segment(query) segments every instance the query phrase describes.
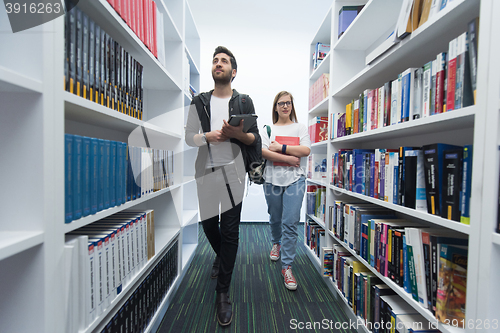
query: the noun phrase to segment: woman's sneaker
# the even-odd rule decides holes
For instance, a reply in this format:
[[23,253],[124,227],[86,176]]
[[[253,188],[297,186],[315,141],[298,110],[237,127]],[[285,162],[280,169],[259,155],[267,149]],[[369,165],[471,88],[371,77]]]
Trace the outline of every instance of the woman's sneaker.
[[270,259],[273,261],[277,261],[280,257],[280,251],[281,245],[279,244],[273,244],[273,246],[270,255]]
[[292,273],[292,269],[291,266],[289,266],[287,267],[282,269],[282,274],[284,278],[284,282],[287,289],[292,290],[296,290],[297,288],[297,283]]

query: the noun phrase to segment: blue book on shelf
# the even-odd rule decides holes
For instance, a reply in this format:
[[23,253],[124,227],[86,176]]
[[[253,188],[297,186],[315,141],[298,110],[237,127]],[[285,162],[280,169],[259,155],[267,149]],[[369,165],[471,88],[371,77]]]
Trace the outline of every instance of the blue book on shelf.
[[123,199],[122,190],[122,181],[123,163],[123,159],[122,142],[116,142],[117,147],[116,148],[116,192],[116,204],[117,206],[122,204]]
[[403,233],[402,239],[403,237],[403,266],[404,264],[403,273],[403,283],[404,289],[406,292],[411,294],[412,290],[411,288],[411,284],[409,274],[409,270],[407,252],[406,238],[404,234]]
[[460,222],[466,224],[470,224],[470,207],[471,187],[472,171],[472,167],[473,145],[465,145],[463,151],[463,165],[462,184],[461,203],[460,201],[461,209],[460,208],[461,214]]
[[97,195],[99,183],[98,184],[99,168],[99,155],[98,150],[99,146],[98,143],[98,139],[94,138],[90,138],[90,179],[91,183],[90,190],[90,214],[94,215],[97,211]]
[[375,186],[375,155],[374,153],[370,153],[369,158],[370,158],[369,163],[370,161],[370,170],[369,168],[370,173],[369,177],[370,185],[370,193],[368,193],[369,196],[373,198],[375,196],[374,192]]
[[364,153],[368,153],[374,151],[370,149],[353,149],[353,157],[355,174],[354,177],[353,192],[361,194],[364,194],[364,166],[363,159]]
[[142,186],[141,188],[143,175],[142,172],[142,148],[140,147],[136,147],[136,153],[135,157],[136,163],[136,171],[134,174],[136,182],[136,199],[141,198],[142,194]]
[[110,206],[110,170],[111,142],[108,140],[104,140],[104,189],[103,193],[104,203],[104,209],[108,209]]
[[117,158],[117,142],[115,141],[110,141],[110,154],[109,161],[110,159],[109,170],[109,191],[110,203],[110,207],[112,207],[116,206],[116,181]]
[[97,192],[97,211],[102,211],[104,208],[104,176],[105,154],[105,145],[103,139],[97,139],[98,143],[98,159],[99,161],[97,178],[98,176],[97,185],[98,183]]
[[128,169],[128,158],[127,160],[128,148],[126,142],[122,142],[122,153],[123,159],[122,164],[123,162],[122,185],[122,191],[123,203],[127,203],[127,189]]
[[65,223],[70,223],[73,219],[73,183],[72,178],[73,140],[73,135],[69,134],[65,134]]
[[401,87],[402,91],[401,92],[401,122],[409,121],[410,119],[410,85],[412,84],[411,77],[411,73],[406,73],[406,74],[402,76]]
[[82,137],[82,151],[83,155],[82,160],[83,165],[82,166],[82,187],[83,191],[82,198],[82,216],[89,216],[91,207],[90,200],[91,177],[90,170],[90,137]]
[[82,137],[78,135],[73,135],[73,161],[72,165],[73,191],[73,219],[76,220],[82,217],[82,199],[83,192],[82,185],[82,167],[83,163],[82,161],[83,157],[82,146]]

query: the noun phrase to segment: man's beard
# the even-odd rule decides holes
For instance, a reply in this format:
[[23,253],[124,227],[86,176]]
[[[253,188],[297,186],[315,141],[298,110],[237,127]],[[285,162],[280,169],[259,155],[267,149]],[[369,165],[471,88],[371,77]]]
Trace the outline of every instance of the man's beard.
[[216,84],[228,84],[230,83],[232,78],[231,76],[231,72],[229,72],[226,74],[222,76],[216,76],[214,71],[213,70],[212,75],[214,80]]

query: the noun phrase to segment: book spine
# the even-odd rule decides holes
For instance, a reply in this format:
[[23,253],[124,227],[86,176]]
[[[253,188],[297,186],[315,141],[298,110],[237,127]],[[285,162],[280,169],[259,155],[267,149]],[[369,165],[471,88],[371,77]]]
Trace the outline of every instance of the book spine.
[[73,191],[74,187],[73,182],[73,135],[69,134],[65,134],[65,223],[70,223],[73,219]]
[[457,59],[458,37],[449,42],[449,50],[448,55],[449,53],[448,65],[447,82],[446,111],[450,111],[455,109],[454,104],[455,97],[456,79],[457,63]]

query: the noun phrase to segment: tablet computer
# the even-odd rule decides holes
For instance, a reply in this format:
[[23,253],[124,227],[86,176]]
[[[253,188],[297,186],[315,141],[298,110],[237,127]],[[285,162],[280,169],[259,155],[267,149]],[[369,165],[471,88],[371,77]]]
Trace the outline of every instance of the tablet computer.
[[254,114],[242,114],[240,115],[231,115],[229,119],[228,123],[233,126],[239,126],[241,120],[243,119],[244,121],[243,132],[247,132],[251,126],[256,123],[258,116]]

